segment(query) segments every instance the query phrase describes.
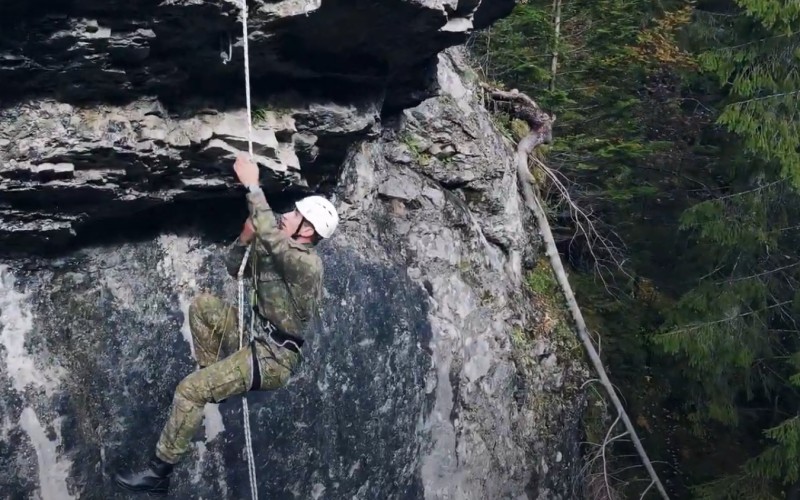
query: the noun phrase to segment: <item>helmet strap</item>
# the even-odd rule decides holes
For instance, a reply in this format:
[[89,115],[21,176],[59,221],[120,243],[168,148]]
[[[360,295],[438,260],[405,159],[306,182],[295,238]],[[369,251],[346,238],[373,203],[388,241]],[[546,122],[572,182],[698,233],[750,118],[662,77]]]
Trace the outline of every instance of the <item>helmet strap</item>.
[[293,235],[292,236],[292,240],[296,240],[299,235],[301,229],[307,218],[303,217],[302,218]]

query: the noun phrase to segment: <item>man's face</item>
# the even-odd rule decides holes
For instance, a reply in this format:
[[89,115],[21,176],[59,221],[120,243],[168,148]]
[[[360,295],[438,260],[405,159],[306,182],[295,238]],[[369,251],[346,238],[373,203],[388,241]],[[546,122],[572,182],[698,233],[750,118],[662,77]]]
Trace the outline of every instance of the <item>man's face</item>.
[[[296,210],[295,210],[281,214],[280,218],[278,222],[278,226],[282,233],[290,237],[294,236],[297,232],[298,236],[311,237],[314,232],[313,227],[310,226],[306,220],[304,223],[304,217]],[[302,226],[298,234],[297,230],[302,224]]]

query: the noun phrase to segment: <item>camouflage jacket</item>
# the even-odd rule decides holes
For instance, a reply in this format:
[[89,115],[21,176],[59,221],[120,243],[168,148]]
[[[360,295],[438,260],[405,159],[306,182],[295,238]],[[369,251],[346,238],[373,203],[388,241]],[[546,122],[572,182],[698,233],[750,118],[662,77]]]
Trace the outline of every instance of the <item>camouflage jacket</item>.
[[[252,247],[243,275],[252,280],[258,312],[286,333],[302,338],[301,330],[317,311],[322,293],[322,279],[323,269],[321,260],[313,247],[295,241],[278,230],[274,214],[262,192],[247,193],[248,206],[255,231],[255,235],[251,243]],[[236,278],[246,249],[237,239],[230,247],[225,258],[226,267],[229,274]]]

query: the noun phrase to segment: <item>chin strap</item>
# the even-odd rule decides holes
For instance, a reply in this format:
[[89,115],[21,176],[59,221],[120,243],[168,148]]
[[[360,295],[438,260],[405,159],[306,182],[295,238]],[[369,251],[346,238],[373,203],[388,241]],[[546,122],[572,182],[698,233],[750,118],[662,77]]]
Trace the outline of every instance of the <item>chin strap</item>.
[[299,235],[300,237],[300,229],[301,231],[303,225],[306,221],[305,217],[303,217],[300,222],[297,228],[291,237],[295,241]]

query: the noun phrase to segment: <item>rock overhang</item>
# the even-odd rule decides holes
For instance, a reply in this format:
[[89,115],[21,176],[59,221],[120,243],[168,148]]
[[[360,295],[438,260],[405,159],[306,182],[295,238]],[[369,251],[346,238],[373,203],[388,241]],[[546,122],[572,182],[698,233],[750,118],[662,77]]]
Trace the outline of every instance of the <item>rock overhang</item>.
[[[0,240],[6,249],[59,245],[74,240],[85,225],[183,201],[225,199],[238,194],[230,165],[236,151],[247,150],[240,3],[232,0],[167,0],[135,2],[84,0],[34,2],[6,0],[0,8]],[[262,167],[262,182],[269,195],[297,196],[309,192],[331,192],[348,150],[360,141],[377,136],[383,117],[418,103],[436,93],[436,55],[443,49],[463,42],[472,30],[508,13],[515,2],[507,0],[286,0],[248,2],[249,49],[254,118],[254,152]]]
[[[122,101],[148,94],[175,100],[196,94],[236,96],[240,94],[243,62],[239,1],[166,0],[137,2],[86,0],[29,2],[18,0],[6,0],[0,10],[0,93],[4,100],[34,95],[52,97],[67,102]],[[442,49],[464,42],[477,22],[479,28],[510,12],[514,0],[386,0],[378,2],[365,0],[287,0],[248,2],[249,47],[253,88],[268,91],[291,82],[363,85],[386,89],[387,105],[409,99],[392,91],[403,89],[428,82],[419,69],[428,66]]]

